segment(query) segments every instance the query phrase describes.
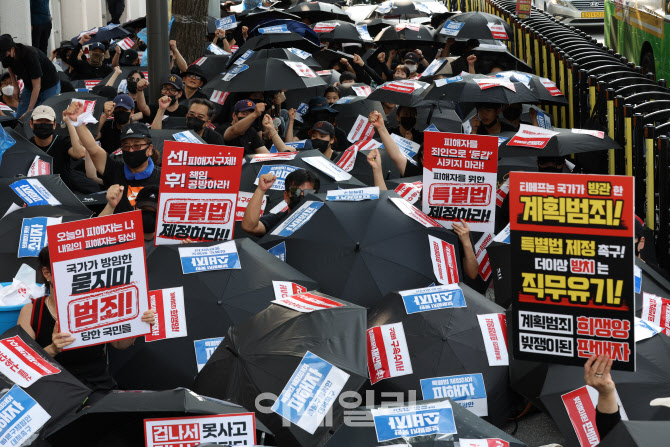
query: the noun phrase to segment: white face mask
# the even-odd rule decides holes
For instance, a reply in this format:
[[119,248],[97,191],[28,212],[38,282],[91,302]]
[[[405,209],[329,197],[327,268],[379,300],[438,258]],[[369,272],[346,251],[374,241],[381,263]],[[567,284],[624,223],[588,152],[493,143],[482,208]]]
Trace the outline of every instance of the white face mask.
[[417,65],[415,64],[405,64],[405,66],[410,72],[411,73],[415,73],[417,69]]
[[13,85],[9,85],[2,88],[2,93],[6,96],[12,96],[14,92],[14,87]]

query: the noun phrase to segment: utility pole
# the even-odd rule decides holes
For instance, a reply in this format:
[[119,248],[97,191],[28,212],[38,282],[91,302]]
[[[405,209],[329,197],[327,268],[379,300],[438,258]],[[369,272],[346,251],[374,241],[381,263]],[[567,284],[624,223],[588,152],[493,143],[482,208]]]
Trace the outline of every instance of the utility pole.
[[148,101],[155,103],[160,97],[161,84],[166,76],[170,73],[169,54],[169,29],[168,4],[167,0],[146,0],[147,38],[148,39],[147,46],[149,53],[148,57],[149,85],[149,91],[150,93]]

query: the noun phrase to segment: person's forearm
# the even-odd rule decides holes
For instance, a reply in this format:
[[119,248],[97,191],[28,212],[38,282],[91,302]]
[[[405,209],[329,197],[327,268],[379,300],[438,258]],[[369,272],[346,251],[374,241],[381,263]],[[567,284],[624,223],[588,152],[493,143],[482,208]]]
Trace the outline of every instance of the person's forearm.
[[248,232],[253,231],[259,226],[262,204],[265,193],[260,188],[256,188],[245,210],[242,222],[242,229]]
[[246,132],[251,126],[258,117],[255,113],[251,113],[251,114],[244,118],[240,120],[227,129],[223,137],[228,140],[231,140],[245,134]]
[[230,42],[225,38],[223,38],[222,41],[224,51],[229,52],[227,53],[232,53],[232,50]]
[[61,351],[58,350],[52,343],[43,349],[47,352],[50,356],[55,358]]
[[286,135],[285,134],[286,141],[290,141],[288,142],[294,141],[293,130],[294,132],[294,124],[295,120],[289,118],[289,121],[287,126]]
[[364,63],[362,67],[365,72],[373,81],[379,85],[383,84],[384,82],[383,78],[371,67],[368,65]]
[[161,130],[162,128],[162,121],[164,116],[165,110],[159,108],[156,113],[156,115],[152,123],[151,128],[154,130]]
[[383,172],[381,168],[373,168],[373,172],[374,186],[375,186],[379,187],[380,191],[384,191],[387,190],[387,187],[384,179]]
[[107,216],[110,215],[114,214],[115,208],[116,207],[112,207],[108,202],[105,207],[100,213],[98,216],[99,217]]
[[28,112],[32,111],[37,103],[41,88],[41,78],[37,78],[39,79],[33,79],[32,82],[32,92],[30,100],[27,111]]
[[610,414],[615,413],[619,410],[618,404],[616,400],[616,396],[614,392],[610,393],[599,393],[598,401],[597,405],[597,409],[602,413]]
[[441,57],[445,58],[449,56],[451,44],[445,44],[445,45],[442,50],[440,57]]
[[85,168],[86,177],[91,180],[100,185],[104,184],[98,175],[97,171],[88,152],[87,152],[84,159],[86,164],[84,164]]
[[105,85],[106,86],[113,87],[119,75],[119,73],[115,71],[114,72],[110,78]]
[[182,73],[188,70],[188,66],[186,62],[180,52],[175,48],[174,53],[176,62],[179,69]]
[[98,140],[101,138],[101,130],[108,118],[106,114],[104,113],[103,113],[100,118],[98,124],[98,132],[95,139]]
[[281,138],[276,130],[272,129],[272,134],[271,140],[272,142],[279,152],[289,152],[296,151],[296,149],[290,146],[287,146]]
[[88,128],[83,124],[76,127],[78,137],[90,157],[93,164],[97,172],[102,175],[104,172],[106,166],[107,154],[96,142]]
[[[116,67],[119,66],[120,52],[115,52],[115,54],[112,60],[112,67]],[[116,72],[112,78],[112,79],[116,79],[117,74]],[[110,84],[108,83],[107,83],[108,87]],[[111,84],[112,86],[113,84],[113,83]]]
[[479,267],[474,250],[470,241],[469,240],[465,243],[462,243],[464,251],[463,262],[464,271],[469,278],[474,279],[476,278],[478,273]]
[[406,157],[402,153],[399,148],[397,144],[393,139],[385,126],[380,127],[377,131],[384,146],[389,156],[398,169],[399,173],[402,175],[404,175],[408,161]]
[[72,121],[67,120],[66,123],[71,142],[71,148],[69,152],[70,157],[78,160],[85,157],[86,153],[86,149],[82,144],[78,136],[76,129],[71,122]]
[[149,107],[147,104],[143,89],[137,92],[137,105],[140,112],[145,116],[150,116],[151,112]]
[[469,67],[468,72],[471,74],[476,74],[475,65],[473,64],[469,64]]

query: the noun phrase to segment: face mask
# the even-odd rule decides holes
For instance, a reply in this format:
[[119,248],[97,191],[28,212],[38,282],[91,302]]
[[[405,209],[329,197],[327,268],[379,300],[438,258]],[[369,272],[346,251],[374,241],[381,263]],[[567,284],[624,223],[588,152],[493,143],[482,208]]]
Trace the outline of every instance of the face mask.
[[9,85],[2,88],[2,93],[6,96],[12,96],[14,92],[14,87],[13,85]]
[[400,123],[403,128],[407,130],[408,130],[414,127],[416,123],[416,117],[401,117],[400,119]]
[[511,107],[509,107],[503,111],[503,115],[505,119],[509,121],[513,121],[517,119],[521,116],[521,112],[522,112],[521,108]]
[[406,78],[402,76],[394,76],[394,81],[405,80]]
[[141,210],[142,217],[143,233],[148,234],[155,233],[156,227],[156,218],[157,214],[155,211],[145,210]]
[[88,55],[90,56],[89,64],[94,67],[98,67],[102,66],[102,64],[104,57],[104,53],[92,53]]
[[116,123],[120,125],[124,125],[128,123],[130,120],[131,112],[129,111],[116,111],[118,112],[114,112],[114,116]]
[[197,132],[202,130],[205,123],[205,121],[197,118],[195,117],[187,117],[186,122],[186,124],[187,128],[196,132]]
[[405,65],[410,72],[411,73],[415,73],[417,70],[417,65],[411,64],[405,64]]
[[137,81],[133,80],[127,80],[127,88],[128,92],[133,94],[137,93]]
[[297,197],[291,195],[288,205],[288,209],[292,210],[298,207],[304,198],[304,194]]
[[176,95],[167,95],[171,102],[170,101],[170,106],[176,103],[177,101],[178,100]]
[[10,68],[13,64],[15,59],[10,56],[3,56],[1,57],[0,58],[0,63],[2,63],[3,67],[8,68]]
[[318,150],[322,153],[326,152],[330,144],[330,141],[323,140],[315,138],[311,140],[311,143],[313,148]]
[[133,169],[137,168],[145,162],[148,158],[147,153],[146,155],[146,150],[141,150],[139,151],[132,151],[134,152],[127,151],[123,151],[122,157],[124,162],[129,168]]
[[356,82],[352,81],[346,81],[341,84],[344,86],[352,85]]
[[139,45],[138,50],[141,52],[146,51],[147,47],[146,43],[143,42]]
[[36,137],[41,139],[45,139],[53,135],[55,131],[52,124],[44,123],[38,124],[33,124],[33,132]]

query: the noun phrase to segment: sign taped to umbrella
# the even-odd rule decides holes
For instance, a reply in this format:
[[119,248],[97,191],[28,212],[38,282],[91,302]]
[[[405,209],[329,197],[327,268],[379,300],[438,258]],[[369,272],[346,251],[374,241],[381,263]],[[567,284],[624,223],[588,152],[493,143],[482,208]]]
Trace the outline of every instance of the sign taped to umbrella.
[[461,288],[456,284],[442,285],[419,289],[407,290],[398,292],[402,297],[407,314],[429,311],[440,309],[466,307],[465,299]]
[[511,172],[510,177],[510,216],[512,268],[512,286],[514,331],[512,343],[516,359],[581,366],[594,354],[607,354],[614,360],[613,369],[635,371],[634,314],[634,258],[633,241],[635,224],[633,211],[634,188],[633,177]]
[[273,300],[272,303],[303,313],[309,313],[315,311],[339,307],[343,307],[345,305],[326,297],[315,293],[305,292]]
[[199,340],[194,340],[194,346],[197,366],[198,372],[203,368],[209,359],[213,354],[225,337],[216,337],[212,338]]
[[270,173],[277,177],[270,189],[272,190],[283,191],[285,190],[285,181],[288,175],[293,172],[299,170],[300,168],[294,166],[288,165],[263,165],[259,171],[259,173],[254,183],[256,185],[258,185],[259,180],[262,175]]
[[450,398],[476,415],[482,417],[488,416],[488,411],[487,396],[483,376],[480,372],[476,374],[468,374],[422,379],[420,381],[423,399],[428,400],[444,398]]
[[419,405],[387,408],[371,409],[378,441],[383,442],[400,438],[408,438],[439,435],[449,435],[457,433],[453,412],[450,402],[446,400],[439,402]]
[[452,224],[462,219],[467,222],[471,231],[494,233],[495,221],[495,195],[497,183],[498,146],[497,137],[433,132],[425,132],[425,147],[431,149],[424,151],[423,185],[424,189],[422,209],[426,214],[439,222],[446,228],[452,228]]
[[507,344],[507,334],[506,315],[503,313],[493,313],[487,314],[477,315],[488,359],[489,366],[505,366],[509,365],[509,360]]
[[37,401],[20,388],[15,385],[0,398],[0,407],[2,410],[2,423],[0,429],[0,437],[3,445],[21,446],[48,421],[51,417],[39,404]]
[[507,143],[508,146],[517,146],[542,149],[547,145],[552,137],[558,134],[558,132],[553,131],[539,127],[523,124],[521,124],[519,130]]
[[201,443],[213,443],[225,445],[256,445],[255,413],[241,413],[237,414],[194,416],[179,418],[144,419],[144,426],[146,447],[162,447],[199,445]]
[[46,230],[48,226],[62,223],[62,217],[36,217],[34,218],[23,218],[21,233],[19,244],[18,255],[19,258],[26,257],[38,257],[39,253],[48,243],[47,232]]
[[156,313],[155,323],[151,327],[151,333],[145,336],[145,341],[150,342],[172,338],[185,337],[187,334],[183,287],[178,287],[151,291],[149,293],[149,300],[150,306]]
[[370,328],[367,332],[367,345],[368,367],[371,383],[374,384],[382,380],[394,377],[412,374],[413,372],[408,348],[402,323],[395,323]]
[[180,247],[178,248],[182,266],[182,270],[184,274],[188,274],[207,271],[231,269],[240,269],[241,267],[236,245],[234,241],[228,241],[220,244],[207,246],[195,247]]
[[75,341],[63,349],[68,350],[144,335],[150,332],[150,325],[141,321],[142,314],[148,310],[148,295],[146,266],[141,211],[124,213],[48,226],[47,231],[60,330],[71,334]]
[[0,340],[0,356],[4,357],[0,365],[0,373],[11,382],[23,388],[29,387],[43,377],[50,375],[59,374],[61,371],[42,357],[22,340],[18,335]]
[[239,190],[243,152],[243,148],[166,141],[164,147],[163,162],[161,172],[161,183],[155,241],[155,245],[178,244],[184,240],[189,239],[195,242],[229,240],[233,238],[237,195]]

